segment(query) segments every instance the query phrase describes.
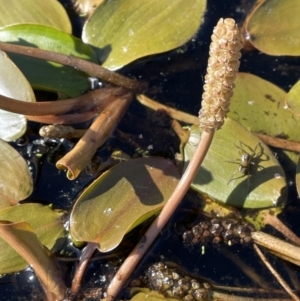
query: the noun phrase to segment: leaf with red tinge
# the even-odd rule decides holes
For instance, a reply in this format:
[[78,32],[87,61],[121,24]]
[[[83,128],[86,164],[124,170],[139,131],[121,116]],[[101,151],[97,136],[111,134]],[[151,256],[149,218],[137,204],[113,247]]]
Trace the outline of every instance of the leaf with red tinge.
[[129,160],[114,167],[103,174],[84,191],[77,201],[72,211],[70,219],[70,231],[71,235],[75,240],[98,243],[100,252],[107,252],[118,246],[126,233],[127,233],[136,226],[155,214],[162,208],[176,187],[180,176],[179,171],[171,161],[162,158],[154,157]]

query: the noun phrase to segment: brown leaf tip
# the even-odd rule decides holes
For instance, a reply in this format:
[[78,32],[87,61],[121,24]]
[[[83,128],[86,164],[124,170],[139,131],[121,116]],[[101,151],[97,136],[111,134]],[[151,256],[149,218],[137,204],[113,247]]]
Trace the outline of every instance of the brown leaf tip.
[[239,59],[240,58],[241,40],[238,28],[233,19],[220,19],[213,31],[212,40],[210,47],[207,71],[205,78],[204,91],[202,97],[202,107],[199,113],[200,129],[209,132],[219,129],[223,125],[225,116],[229,111],[230,98],[233,94],[234,82],[240,64]]

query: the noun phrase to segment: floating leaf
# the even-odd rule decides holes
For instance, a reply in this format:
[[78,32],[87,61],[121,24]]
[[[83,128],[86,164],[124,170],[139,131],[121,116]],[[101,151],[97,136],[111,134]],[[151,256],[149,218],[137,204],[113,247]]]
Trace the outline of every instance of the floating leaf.
[[157,292],[153,290],[150,290],[146,288],[130,288],[130,291],[133,296],[130,300],[133,301],[146,301],[144,300],[151,301],[174,301],[179,300],[174,298],[169,297],[165,297]]
[[[0,30],[0,41],[16,44],[24,46],[29,46],[73,56],[97,63],[98,61],[95,53],[92,48],[85,44],[79,39],[67,33],[61,31],[57,29],[42,25],[28,24],[10,26]],[[58,91],[69,96],[76,96],[81,94],[89,88],[87,79],[88,75],[73,68],[17,54],[8,54],[36,89]]]
[[[65,236],[65,233],[61,217],[62,217],[62,213],[58,213],[46,206],[39,204],[28,204],[30,203],[8,208],[4,210],[0,211],[0,220],[4,221],[8,221],[16,223],[21,222],[26,222],[31,226],[41,243],[49,249],[55,248],[60,244],[59,240],[63,240]],[[0,239],[0,247],[1,251],[0,262],[0,274],[15,272],[23,269],[28,265],[25,260],[2,239]]]
[[[197,175],[192,184],[192,188],[209,195],[212,198],[227,204],[239,207],[248,208],[260,208],[276,206],[281,202],[285,201],[285,197],[284,190],[286,186],[284,171],[268,147],[255,136],[248,131],[237,122],[229,118],[227,118],[225,123],[221,130],[216,131],[213,141],[206,157]],[[196,148],[199,138],[200,129],[195,125],[191,130],[190,138],[184,149],[185,161],[185,166],[187,165]],[[238,169],[240,163],[242,153],[254,154],[249,167],[249,177],[240,173]]]
[[66,289],[62,280],[62,277],[59,269],[53,258],[51,258],[49,252],[43,247],[31,226],[25,222],[13,223],[5,221],[0,221],[0,236],[22,256],[27,261],[28,265],[31,265],[43,286],[44,289],[48,297],[53,296],[52,300],[60,300],[64,299]]
[[26,162],[20,154],[11,146],[7,143],[0,139],[0,168],[2,172],[0,176],[0,209],[15,205],[20,201],[28,197],[32,192],[33,188],[33,184],[31,175],[29,171],[28,166]]
[[[7,56],[4,52],[0,51],[0,63],[2,70],[5,70],[5,72],[1,72],[0,77],[0,94],[5,96],[28,102],[34,102],[35,98],[34,93],[30,85],[27,80],[21,72],[15,65]],[[16,139],[20,137],[25,133],[26,129],[27,123],[26,119],[24,115],[11,113],[7,111],[0,110],[0,138],[7,141],[11,141]]]
[[290,90],[287,94],[285,100],[287,105],[290,110],[298,116],[300,116],[300,79]]
[[287,55],[296,56],[300,55],[300,38],[299,34],[300,28],[300,21],[299,17],[300,11],[300,2],[296,0],[283,1],[279,0],[266,0],[261,3],[250,16],[246,25],[246,31],[248,32],[250,41],[256,48],[265,53],[272,55]]
[[142,0],[138,1],[134,0],[116,0],[114,1],[106,1],[97,8],[84,27],[82,37],[83,41],[96,47],[100,48],[99,53],[99,57],[104,67],[112,70],[116,70],[137,59],[149,55],[165,52],[176,48],[187,42],[196,32],[201,24],[201,20],[206,8],[206,0]]
[[40,24],[47,25],[61,30],[70,33],[72,32],[71,24],[68,16],[62,5],[56,0],[39,1],[33,0],[9,0],[9,7],[6,0],[0,0],[0,13],[1,17],[0,22],[0,28],[1,28],[15,24],[25,23]]
[[230,110],[228,116],[238,121],[250,131],[261,132],[272,136],[276,136],[300,142],[300,137],[298,133],[300,132],[300,117],[295,116],[286,106],[285,101],[286,93],[281,89],[275,85],[252,74],[240,73],[236,77],[234,93],[231,99]]
[[82,241],[99,243],[99,250],[102,252],[107,252],[115,248],[121,241],[126,233],[145,220],[159,211],[168,199],[178,183],[179,172],[172,162],[168,160],[152,157],[154,158],[145,158],[133,159],[118,165],[103,174],[86,189],[76,202],[70,217],[70,232],[73,238],[78,241]]

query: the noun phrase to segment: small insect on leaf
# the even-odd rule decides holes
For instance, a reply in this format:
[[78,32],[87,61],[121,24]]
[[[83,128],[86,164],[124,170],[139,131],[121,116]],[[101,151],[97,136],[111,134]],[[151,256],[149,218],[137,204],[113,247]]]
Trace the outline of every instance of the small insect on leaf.
[[[234,206],[245,208],[259,208],[272,207],[280,205],[285,201],[286,197],[285,190],[286,184],[284,172],[269,148],[259,139],[240,124],[232,119],[227,118],[222,128],[216,132],[210,148],[191,186],[193,188],[198,191],[206,194],[215,200]],[[194,152],[201,135],[199,127],[196,126],[191,128],[189,142],[184,146],[185,167],[188,164]],[[243,141],[238,147],[237,141]],[[239,177],[237,172],[242,172]],[[229,164],[230,161],[236,164]]]
[[[240,141],[238,146],[234,144],[235,146],[238,150],[240,155],[240,159],[226,161],[226,162],[238,164],[238,166],[232,175],[230,179],[227,184],[228,186],[230,182],[231,182],[244,176],[247,176],[247,184],[248,194],[250,187],[251,183],[250,182],[250,176],[252,171],[254,176],[255,169],[263,169],[264,167],[263,166],[258,164],[260,162],[269,160],[269,156],[264,153],[264,149],[261,144],[260,142],[255,146],[254,151],[251,147]],[[242,175],[241,176],[235,177],[234,178],[235,174],[239,171]],[[246,147],[248,150],[244,149]],[[264,159],[262,158],[265,157]]]

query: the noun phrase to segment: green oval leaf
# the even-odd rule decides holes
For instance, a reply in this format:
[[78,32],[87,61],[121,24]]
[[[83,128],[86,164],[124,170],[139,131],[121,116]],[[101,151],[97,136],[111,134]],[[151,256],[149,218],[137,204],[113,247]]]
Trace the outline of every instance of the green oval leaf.
[[298,133],[300,132],[300,118],[296,116],[289,110],[285,103],[286,93],[281,89],[275,85],[252,74],[240,73],[236,77],[234,93],[231,99],[230,104],[230,110],[228,116],[238,121],[249,130],[255,132],[261,132],[272,136],[285,138],[291,140],[300,141],[300,137]]
[[300,79],[290,90],[287,94],[285,100],[288,107],[292,112],[299,116],[300,116]]
[[70,232],[73,238],[78,241],[82,241],[99,243],[99,250],[102,252],[107,252],[115,248],[121,241],[126,233],[161,209],[177,185],[179,177],[179,172],[172,162],[168,160],[152,157],[154,158],[145,158],[133,159],[118,165],[103,174],[87,188],[77,201],[72,211],[70,219]]
[[20,154],[11,146],[7,143],[0,139],[0,169],[3,171],[0,176],[0,210],[9,206],[16,205],[19,201],[24,199],[28,197],[32,192],[33,188],[33,184],[31,175],[29,171],[28,166],[26,162]]
[[[209,195],[212,198],[227,204],[244,208],[260,208],[278,206],[281,202],[285,201],[285,196],[284,192],[286,185],[284,171],[268,147],[256,137],[234,120],[227,118],[222,129],[216,131],[212,144],[198,173],[192,184],[192,188]],[[194,152],[199,140],[200,131],[198,127],[194,126],[191,130],[190,138],[184,149],[185,161],[186,166]],[[240,173],[238,168],[241,163],[241,155],[244,153],[253,154],[252,162],[249,166],[249,177]]]
[[[42,49],[55,52],[73,56],[83,59],[98,63],[96,55],[90,46],[86,45],[79,39],[69,34],[48,26],[31,24],[22,24],[10,26],[0,30],[0,41],[26,46],[36,47]],[[73,97],[81,94],[89,88],[87,79],[88,75],[82,72],[66,66],[33,58],[16,54],[10,54],[11,58],[16,64],[35,88],[45,90],[58,91],[66,95]]]
[[253,13],[247,22],[246,29],[249,34],[250,41],[256,48],[265,53],[272,55],[289,55],[296,56],[300,55],[300,38],[299,34],[300,28],[300,21],[299,17],[300,11],[300,2],[297,0],[290,0],[286,1],[278,0],[267,0],[262,2]]
[[[4,210],[0,211],[0,220],[4,221],[8,221],[16,223],[21,222],[26,222],[31,226],[41,243],[49,249],[54,250],[61,242],[65,237],[65,232],[62,221],[62,213],[58,213],[46,206],[42,206],[41,204],[22,204],[22,205],[11,207]],[[24,269],[28,264],[15,250],[2,239],[0,237],[0,247],[1,251],[0,262],[0,274],[15,272]]]
[[165,52],[176,48],[187,42],[196,32],[201,24],[201,20],[206,8],[206,0],[142,0],[138,1],[134,0],[116,0],[114,1],[106,1],[98,7],[84,27],[82,37],[83,41],[99,48],[99,57],[104,67],[112,70],[116,70],[137,59],[149,55]]
[[61,30],[70,33],[72,32],[71,24],[68,16],[62,5],[56,0],[39,1],[33,0],[9,0],[9,7],[6,0],[0,0],[0,13],[1,17],[0,22],[0,28],[1,28],[15,24],[25,23],[40,24],[47,25]]
[[[5,70],[5,72],[1,72],[0,77],[0,93],[1,95],[20,100],[30,102],[35,102],[35,96],[33,91],[29,83],[22,73],[15,65],[7,56],[4,52],[0,51],[0,63],[2,70]],[[11,141],[16,139],[22,136],[26,132],[27,122],[25,116],[20,114],[17,114],[2,110],[0,110],[0,138],[6,141]]]

